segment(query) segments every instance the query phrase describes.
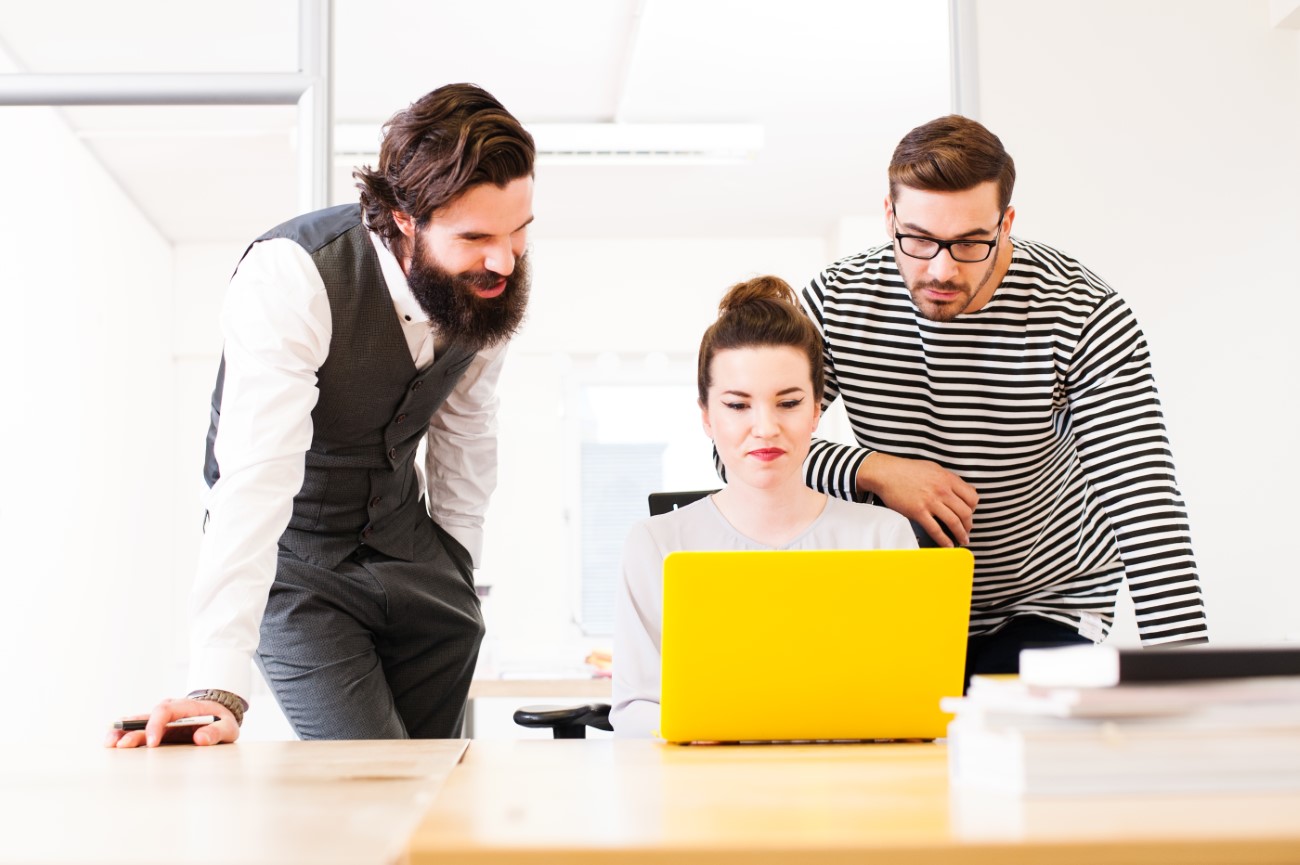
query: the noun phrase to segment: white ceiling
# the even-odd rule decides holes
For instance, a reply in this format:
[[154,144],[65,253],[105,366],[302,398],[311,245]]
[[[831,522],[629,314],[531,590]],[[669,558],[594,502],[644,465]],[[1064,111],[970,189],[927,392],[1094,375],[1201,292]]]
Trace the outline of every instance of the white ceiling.
[[[535,237],[828,236],[843,215],[878,213],[888,155],[899,137],[914,125],[949,111],[948,0],[461,0],[334,0],[334,121],[378,127],[397,109],[444,82],[473,81],[492,91],[524,123],[758,123],[764,130],[764,147],[756,160],[730,165],[539,164],[537,178]],[[297,209],[294,107],[184,107],[70,107],[59,109],[76,133],[164,234],[173,241],[246,240]],[[0,61],[7,53],[12,71],[37,73],[290,72],[298,69],[298,0],[228,0],[204,5],[163,0],[49,0],[0,17]],[[354,200],[349,161],[343,158],[332,176],[334,201]]]

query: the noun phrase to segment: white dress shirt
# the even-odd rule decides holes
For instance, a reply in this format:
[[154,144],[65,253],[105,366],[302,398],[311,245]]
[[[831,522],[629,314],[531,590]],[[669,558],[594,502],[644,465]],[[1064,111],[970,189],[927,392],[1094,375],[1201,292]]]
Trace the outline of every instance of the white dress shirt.
[[[221,688],[248,698],[251,682],[250,661],[258,643],[260,624],[276,570],[278,541],[289,523],[294,497],[301,488],[313,432],[311,413],[318,399],[317,372],[328,355],[332,330],[331,310],[323,282],[307,251],[290,239],[272,239],[253,244],[232,278],[221,315],[226,365],[219,431],[214,448],[221,475],[207,495],[208,521],[201,547],[192,600],[190,688]],[[468,549],[476,566],[481,558],[483,517],[497,478],[496,387],[505,354],[504,343],[479,352],[429,424],[423,481],[434,520]],[[411,293],[399,262],[374,233],[371,239],[417,370],[434,362],[437,332]]]

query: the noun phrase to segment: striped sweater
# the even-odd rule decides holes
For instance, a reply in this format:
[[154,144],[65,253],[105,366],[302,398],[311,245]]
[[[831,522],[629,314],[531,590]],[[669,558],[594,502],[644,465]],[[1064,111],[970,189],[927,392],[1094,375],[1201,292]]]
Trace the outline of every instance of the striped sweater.
[[1206,639],[1206,623],[1185,508],[1176,480],[1145,338],[1129,308],[1111,288],[1080,263],[1043,244],[1016,239],[1009,271],[986,306],[945,323],[918,317],[888,244],[838,261],[813,279],[802,299],[824,338],[827,380],[825,404],[842,397],[859,447],[816,441],[807,463],[808,484],[842,498],[854,498],[857,469],[871,451],[935,461],[973,485],[980,495],[969,544],[976,561],[971,635],[991,632],[1016,614],[1035,614],[1069,625],[1095,641],[1109,633],[1121,579],[1127,579],[1144,645]]

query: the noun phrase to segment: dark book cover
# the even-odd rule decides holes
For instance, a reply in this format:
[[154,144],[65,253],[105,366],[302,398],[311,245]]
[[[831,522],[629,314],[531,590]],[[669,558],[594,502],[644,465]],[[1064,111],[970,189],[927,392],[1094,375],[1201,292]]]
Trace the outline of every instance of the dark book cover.
[[1244,647],[1118,648],[1101,645],[1024,650],[1021,655],[1020,678],[1027,684],[1055,687],[1104,687],[1122,684],[1285,676],[1300,676],[1300,644]]
[[1204,647],[1135,649],[1118,651],[1118,683],[1200,679],[1208,679],[1300,675],[1300,645],[1290,647]]

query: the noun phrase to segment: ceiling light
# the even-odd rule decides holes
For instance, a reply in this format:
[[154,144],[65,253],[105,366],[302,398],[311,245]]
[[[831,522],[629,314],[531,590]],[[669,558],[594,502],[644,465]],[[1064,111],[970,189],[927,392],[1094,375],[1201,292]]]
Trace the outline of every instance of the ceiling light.
[[[703,123],[536,123],[525,125],[536,141],[539,164],[715,164],[748,162],[756,159],[764,145],[764,127],[759,124]],[[340,124],[335,127],[333,140],[336,160],[351,162],[373,160],[377,155],[381,132],[378,127],[361,124]]]

